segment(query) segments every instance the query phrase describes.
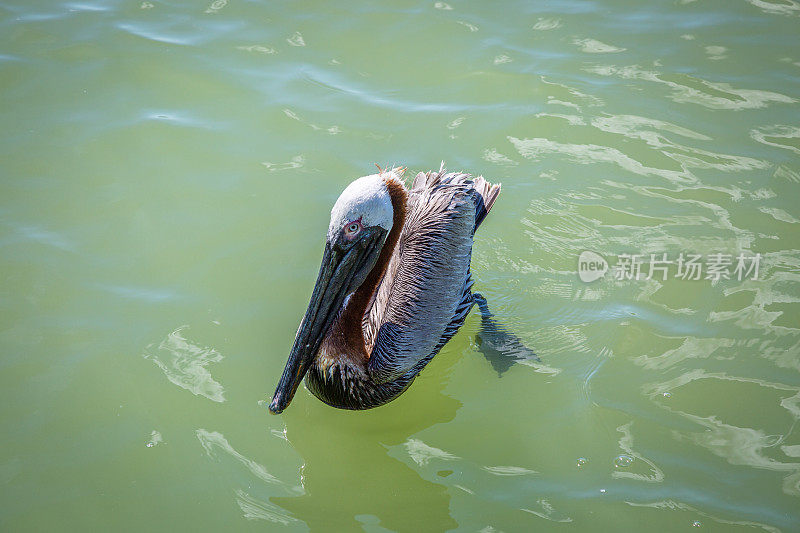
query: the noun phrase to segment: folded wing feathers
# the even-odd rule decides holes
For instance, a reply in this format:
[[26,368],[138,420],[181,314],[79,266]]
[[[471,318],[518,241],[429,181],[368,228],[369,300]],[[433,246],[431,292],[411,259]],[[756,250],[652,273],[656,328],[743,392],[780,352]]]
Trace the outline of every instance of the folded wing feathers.
[[418,372],[460,327],[471,307],[469,267],[473,234],[499,194],[499,185],[491,185],[481,177],[473,179],[466,173],[446,173],[443,164],[439,172],[418,173],[413,181],[409,196],[408,214],[398,245],[371,309],[365,318],[365,337],[368,349],[372,349],[368,370],[375,381],[382,382],[393,380],[409,372]]

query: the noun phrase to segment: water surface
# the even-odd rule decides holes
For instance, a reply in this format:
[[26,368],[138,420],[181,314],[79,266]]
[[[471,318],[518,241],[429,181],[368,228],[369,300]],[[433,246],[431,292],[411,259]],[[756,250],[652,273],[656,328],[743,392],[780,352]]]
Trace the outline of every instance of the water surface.
[[[0,526],[4,530],[524,531],[557,528],[574,531],[798,530],[800,526],[800,101],[800,4],[794,0],[630,2],[615,1],[299,3],[295,2],[87,0],[70,2],[0,1],[0,422]],[[476,313],[402,397],[383,408],[355,413],[330,409],[302,389],[283,416],[269,416],[266,409],[315,279],[331,205],[348,181],[386,164],[404,164],[413,172],[439,167],[441,162],[503,183],[503,193],[475,239],[473,275],[499,321],[535,352],[499,374],[478,350]],[[613,262],[622,254],[762,254],[758,278],[681,280],[672,265],[668,278],[580,281],[577,256],[588,249]]]

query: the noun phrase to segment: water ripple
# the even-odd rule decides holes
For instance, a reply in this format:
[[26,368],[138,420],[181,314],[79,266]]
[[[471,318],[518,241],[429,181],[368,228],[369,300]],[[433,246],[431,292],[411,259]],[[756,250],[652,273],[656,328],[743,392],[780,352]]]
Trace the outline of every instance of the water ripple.
[[760,143],[792,151],[800,154],[800,127],[785,125],[774,125],[772,126],[766,126],[750,130],[750,137]]
[[762,90],[736,88],[727,83],[707,81],[687,74],[667,74],[642,68],[638,66],[626,66],[620,67],[609,65],[598,65],[585,68],[587,72],[603,76],[615,76],[625,79],[635,79],[665,84],[673,90],[669,98],[678,103],[698,104],[708,108],[732,110],[753,109],[765,107],[772,103],[796,103],[796,99],[780,93]]
[[235,459],[244,466],[257,478],[269,484],[281,484],[280,480],[268,472],[264,466],[246,457],[233,448],[223,434],[215,431],[209,431],[200,427],[195,433],[203,448],[208,456],[213,459],[218,459],[217,450],[223,451]]
[[[629,506],[638,507],[648,507],[658,509],[676,511],[686,511],[694,516],[699,516],[717,523],[729,526],[744,526],[749,529],[753,527],[761,528],[769,533],[781,533],[780,529],[769,525],[753,521],[739,520],[727,520],[713,515],[684,503],[673,500],[660,500],[655,502],[643,503],[628,501],[624,502]],[[702,526],[700,521],[694,520],[689,524],[697,528]]]
[[[664,481],[665,477],[664,472],[652,461],[644,457],[639,453],[633,450],[633,439],[631,427],[632,423],[630,422],[616,428],[622,435],[618,442],[620,448],[629,456],[637,459],[639,463],[634,462],[630,463],[626,458],[617,464],[627,464],[625,470],[614,470],[611,477],[618,478],[623,478],[652,483],[659,483]],[[649,470],[634,471],[640,467],[636,466],[643,463],[649,467]]]
[[427,465],[432,459],[449,461],[458,459],[458,457],[445,451],[428,445],[418,439],[409,439],[403,444],[407,452],[414,462],[421,466]]
[[264,520],[286,526],[299,521],[275,505],[265,501],[256,498],[241,489],[235,489],[237,503],[244,514],[244,518],[251,520]]
[[586,165],[599,162],[612,163],[617,165],[625,170],[644,176],[659,176],[675,183],[692,183],[696,180],[685,169],[679,170],[672,170],[650,167],[643,164],[617,149],[594,144],[583,144],[561,143],[544,138],[527,138],[521,139],[509,135],[508,139],[522,156],[529,159],[537,159],[544,155],[555,153],[567,154],[575,162]]
[[513,466],[484,466],[483,469],[490,473],[494,475],[501,476],[520,476],[525,475],[536,474],[537,472],[532,470],[521,467]]
[[215,402],[225,402],[223,385],[213,379],[210,372],[206,367],[211,364],[222,360],[223,356],[213,348],[199,346],[187,340],[182,334],[189,326],[185,324],[172,332],[156,347],[149,345],[142,356],[153,361],[164,373],[170,382],[197,395],[201,395]]
[[585,53],[599,54],[604,53],[617,53],[625,51],[626,49],[607,44],[594,39],[587,38],[585,39],[574,39],[573,44],[580,47],[581,51]]
[[777,2],[768,0],[746,0],[751,4],[768,14],[772,14],[792,16],[800,14],[800,4],[795,0],[781,0]]

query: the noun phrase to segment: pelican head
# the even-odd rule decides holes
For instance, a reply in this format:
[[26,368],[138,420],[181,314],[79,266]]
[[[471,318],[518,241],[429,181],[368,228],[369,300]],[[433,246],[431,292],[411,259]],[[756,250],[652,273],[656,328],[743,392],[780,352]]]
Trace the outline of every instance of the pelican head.
[[389,171],[360,178],[351,183],[341,194],[332,209],[322,262],[309,304],[298,330],[285,367],[269,407],[270,413],[280,414],[290,403],[300,383],[316,357],[322,342],[338,315],[346,305],[350,296],[360,287],[375,266],[394,223],[394,212],[391,183],[397,176],[393,171]]

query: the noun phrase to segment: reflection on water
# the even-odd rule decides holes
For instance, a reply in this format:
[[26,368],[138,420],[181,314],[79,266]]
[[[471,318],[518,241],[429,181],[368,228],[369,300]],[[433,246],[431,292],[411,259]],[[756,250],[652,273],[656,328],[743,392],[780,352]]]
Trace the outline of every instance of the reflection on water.
[[708,449],[717,455],[724,458],[734,465],[742,465],[770,470],[789,472],[783,479],[783,489],[787,494],[795,496],[800,495],[800,464],[793,462],[785,462],[776,461],[763,455],[764,449],[774,447],[777,443],[773,436],[765,435],[763,431],[750,428],[742,428],[722,423],[714,417],[703,418],[687,414],[687,418],[705,427],[706,432],[695,434],[692,438],[695,443]]
[[196,395],[201,395],[216,402],[225,402],[223,386],[212,378],[210,371],[206,367],[210,364],[219,362],[224,358],[221,354],[212,348],[199,346],[192,343],[181,334],[189,326],[182,326],[169,334],[157,347],[149,346],[145,352],[144,357],[153,361],[164,373],[172,383],[190,391]]
[[790,150],[796,153],[800,153],[800,128],[792,126],[782,125],[775,125],[771,126],[766,126],[751,130],[750,134],[753,139],[764,144]]
[[267,502],[257,499],[241,489],[237,489],[235,493],[237,503],[243,512],[246,519],[251,520],[265,520],[283,525],[287,525],[293,522],[297,522],[297,520],[283,512],[276,506]]
[[575,39],[572,44],[579,46],[582,52],[589,53],[616,53],[625,51],[625,48],[621,48],[598,41],[594,39]]
[[[633,438],[631,430],[632,421],[617,428],[622,435],[619,440],[619,446],[626,454],[619,455],[615,460],[615,465],[618,469],[611,473],[613,478],[624,478],[653,483],[659,483],[664,481],[665,477],[663,471],[652,462],[633,450]],[[643,471],[637,473],[642,463],[646,466]]]
[[164,442],[161,433],[156,430],[152,430],[150,437],[150,440],[145,445],[149,448],[155,447],[155,446]]
[[[460,403],[441,394],[441,378],[432,380],[419,378],[413,386],[423,398],[416,398],[431,408],[424,415],[403,397],[382,408],[364,412],[339,411],[328,408],[309,410],[303,403],[318,407],[312,398],[301,400],[292,413],[286,415],[286,439],[304,460],[300,475],[304,492],[300,496],[271,498],[272,502],[303,520],[312,531],[339,530],[357,527],[364,509],[370,509],[381,527],[394,531],[411,531],[417,529],[420,522],[434,530],[447,530],[459,525],[449,514],[450,497],[444,485],[426,480],[405,462],[392,457],[387,451],[400,446],[417,466],[456,460],[456,456],[411,437],[431,425],[452,421]],[[357,487],[358,499],[342,498],[333,496]],[[408,509],[414,509],[417,517],[412,521],[408,519]],[[341,453],[350,449],[357,453]]]
[[766,13],[778,15],[783,15],[796,16],[799,11],[800,13],[800,4],[795,0],[782,0],[778,1],[764,0],[746,0],[751,4],[761,9]]
[[[90,1],[58,3],[37,1],[0,4],[0,79],[5,103],[0,114],[0,274],[1,406],[7,433],[0,456],[0,530],[145,529],[216,530],[520,531],[561,525],[576,531],[701,529],[795,531],[800,520],[800,225],[799,4],[796,0],[639,3],[612,0],[493,4],[474,2],[383,3],[344,8],[334,3],[298,6],[219,0],[192,3]],[[496,321],[487,331],[476,308],[459,333],[399,400],[370,412],[333,411],[302,389],[283,416],[270,417],[263,403],[281,370],[319,265],[320,242],[334,198],[351,179],[387,162],[425,171],[441,161],[503,183],[503,194],[477,235],[472,264],[476,290],[485,295]],[[578,280],[577,257],[586,250],[600,255],[710,253],[762,255],[758,280]]]
[[749,521],[736,521],[728,520],[712,515],[686,504],[672,500],[663,500],[650,503],[627,502],[629,506],[638,507],[644,507],[662,510],[677,511],[685,517],[684,523],[691,527],[701,528],[704,524],[702,520],[692,519],[698,516],[708,520],[705,525],[709,522],[725,525],[725,531],[751,530],[754,528],[762,529],[770,533],[779,533],[781,529],[761,523]]
[[762,108],[774,103],[788,104],[797,102],[795,98],[775,92],[755,89],[742,89],[736,88],[727,83],[717,82],[712,82],[685,74],[674,74],[668,75],[661,72],[648,70],[633,66],[597,65],[587,68],[588,72],[602,76],[615,76],[625,79],[640,80],[665,84],[673,91],[667,96],[676,103],[689,104],[696,104],[714,109],[736,110]]
[[473,296],[481,315],[481,327],[479,333],[475,336],[475,341],[480,350],[500,377],[517,362],[526,363],[540,363],[541,361],[535,353],[523,344],[522,340],[500,323],[489,309],[488,304],[482,295],[476,292]]
[[534,503],[538,506],[539,510],[534,510],[527,508],[521,508],[521,510],[547,520],[555,522],[572,522],[572,518],[563,515],[555,510],[548,500],[544,499],[539,499]]
[[517,476],[529,474],[535,474],[536,472],[522,467],[510,466],[487,466],[483,468],[489,472],[496,475],[503,476]]
[[445,460],[445,461],[457,459],[457,457],[442,450],[427,445],[423,442],[417,439],[409,439],[404,445],[408,454],[414,462],[421,466],[427,465],[431,459]]
[[264,466],[249,459],[238,452],[232,447],[221,433],[217,432],[210,432],[204,429],[197,429],[196,434],[208,456],[215,459],[218,458],[216,451],[218,449],[227,453],[241,463],[255,476],[268,483],[279,483],[278,479],[269,473]]

